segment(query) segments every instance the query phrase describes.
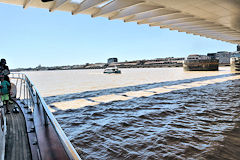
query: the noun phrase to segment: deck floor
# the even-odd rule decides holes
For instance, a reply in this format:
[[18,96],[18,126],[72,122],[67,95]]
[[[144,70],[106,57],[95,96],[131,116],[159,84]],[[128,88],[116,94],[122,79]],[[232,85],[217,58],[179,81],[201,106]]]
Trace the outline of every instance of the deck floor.
[[11,104],[9,107],[9,108],[11,112],[10,114],[6,114],[7,122],[7,128],[6,143],[5,156],[5,160],[30,160],[31,158],[31,153],[29,144],[28,139],[25,121],[24,117],[21,111],[18,113],[12,113],[12,110],[16,104]]

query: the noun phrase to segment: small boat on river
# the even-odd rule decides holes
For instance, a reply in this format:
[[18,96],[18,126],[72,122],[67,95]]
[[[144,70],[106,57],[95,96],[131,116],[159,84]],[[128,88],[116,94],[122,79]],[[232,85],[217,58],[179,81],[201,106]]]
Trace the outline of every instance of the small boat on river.
[[121,74],[121,71],[116,67],[112,67],[114,68],[106,68],[104,71],[104,73],[109,74]]

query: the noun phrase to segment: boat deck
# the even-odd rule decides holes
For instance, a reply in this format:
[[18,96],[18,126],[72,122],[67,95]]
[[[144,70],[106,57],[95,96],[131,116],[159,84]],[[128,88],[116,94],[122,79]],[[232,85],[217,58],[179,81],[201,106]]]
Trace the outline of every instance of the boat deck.
[[[26,75],[20,73],[16,73],[11,75],[13,93],[17,93],[12,98],[13,104],[9,105],[10,114],[4,114],[3,109],[4,108],[0,108],[0,159],[11,160],[71,160],[77,160],[81,159],[74,148],[71,143],[66,136],[57,121],[49,110],[44,100],[31,82]],[[13,108],[16,107],[19,109],[19,113],[13,113]],[[15,92],[17,88],[19,92]]]
[[11,112],[10,114],[6,114],[7,124],[6,144],[5,153],[5,159],[8,160],[28,160],[32,159],[31,157],[31,153],[28,139],[26,126],[25,123],[25,119],[21,111],[18,113],[12,113],[12,109],[17,106],[15,103],[8,106]]
[[[7,128],[6,140],[5,153],[5,159],[8,160],[32,160],[30,159],[37,160],[44,159],[53,160],[57,159],[58,160],[68,160],[70,159],[64,149],[61,142],[58,137],[58,136],[53,128],[52,124],[44,125],[44,121],[42,113],[42,108],[36,108],[33,114],[29,107],[20,101],[16,99],[15,103],[10,105],[9,108],[11,112],[10,114],[6,114]],[[12,110],[16,105],[19,109],[20,113],[13,113]]]

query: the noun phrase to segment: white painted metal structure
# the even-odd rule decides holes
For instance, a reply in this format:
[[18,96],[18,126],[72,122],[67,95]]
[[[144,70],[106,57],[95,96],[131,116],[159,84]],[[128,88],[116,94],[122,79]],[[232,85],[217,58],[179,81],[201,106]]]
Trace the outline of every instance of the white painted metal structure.
[[47,9],[51,12],[56,11],[56,10],[70,12],[74,15],[79,14],[88,14],[94,17],[106,17],[111,20],[116,19],[120,19],[126,22],[136,22],[139,24],[147,24],[151,26],[157,26],[161,28],[168,28],[171,30],[175,30],[205,37],[224,41],[232,43],[240,44],[240,0],[54,0],[51,2],[44,3],[40,0],[0,0],[0,2],[5,3],[19,5],[23,6],[25,9],[29,7],[43,8]]
[[3,108],[0,108],[0,160],[4,160],[5,152],[5,138],[7,129],[6,126],[7,128],[6,123],[6,119]]

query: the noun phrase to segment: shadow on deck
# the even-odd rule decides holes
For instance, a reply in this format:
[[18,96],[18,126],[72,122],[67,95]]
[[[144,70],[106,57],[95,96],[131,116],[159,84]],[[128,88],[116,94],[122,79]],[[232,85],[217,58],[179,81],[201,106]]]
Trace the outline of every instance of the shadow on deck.
[[[37,160],[43,159],[54,160],[56,159],[61,160],[66,160],[70,159],[65,151],[61,142],[57,134],[54,130],[52,124],[45,125],[43,121],[43,116],[40,108],[35,108],[33,114],[29,107],[20,101],[16,99],[15,103],[10,105],[9,108],[11,112],[10,114],[6,114],[7,124],[6,144],[5,151],[5,159],[8,160],[32,160],[30,159]],[[13,113],[12,110],[14,107],[18,107],[20,112],[18,113]]]
[[32,159],[31,157],[31,153],[29,145],[27,132],[25,123],[25,119],[22,113],[23,112],[17,113],[12,113],[12,109],[17,105],[15,103],[8,106],[11,112],[10,114],[6,114],[7,124],[6,144],[5,153],[5,159],[8,160],[17,160],[15,159],[22,160],[28,160]]

